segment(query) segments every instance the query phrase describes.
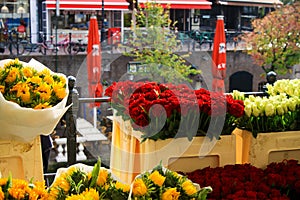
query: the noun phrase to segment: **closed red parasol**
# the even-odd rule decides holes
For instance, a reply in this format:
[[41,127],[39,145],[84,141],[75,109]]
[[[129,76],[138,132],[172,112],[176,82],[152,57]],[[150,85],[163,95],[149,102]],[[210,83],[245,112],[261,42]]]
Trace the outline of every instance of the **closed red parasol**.
[[213,91],[224,92],[225,92],[224,80],[226,76],[226,42],[224,26],[224,21],[223,16],[217,16],[217,22],[215,34],[214,39],[214,43],[212,55],[212,76],[213,74],[212,89]]
[[[100,38],[99,33],[98,24],[96,16],[92,16],[90,19],[88,35],[87,57],[87,65],[88,79],[88,83],[89,93],[90,97],[101,97],[102,95],[102,90],[98,88],[102,88],[101,81],[101,57]],[[97,103],[96,102],[95,106],[99,106],[101,104]]]

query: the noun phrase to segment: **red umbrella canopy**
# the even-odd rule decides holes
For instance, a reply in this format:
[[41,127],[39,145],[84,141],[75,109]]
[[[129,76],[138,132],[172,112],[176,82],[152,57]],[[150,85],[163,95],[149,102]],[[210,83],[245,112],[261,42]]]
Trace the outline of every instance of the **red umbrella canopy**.
[[88,38],[88,42],[87,53],[90,53],[93,49],[93,45],[100,45],[100,40],[99,33],[98,24],[96,16],[92,16],[90,19],[89,25]]
[[[102,95],[97,88],[101,88],[102,87],[101,82],[101,55],[100,40],[99,33],[98,24],[96,16],[92,16],[90,19],[88,35],[87,57],[87,69],[88,75],[89,93],[91,97],[101,97]],[[96,104],[97,107],[100,104]]]
[[214,43],[212,55],[212,68],[213,82],[212,89],[215,91],[224,92],[224,80],[226,76],[226,42],[224,26],[224,21],[223,16],[217,16],[217,21],[215,34],[214,39]]

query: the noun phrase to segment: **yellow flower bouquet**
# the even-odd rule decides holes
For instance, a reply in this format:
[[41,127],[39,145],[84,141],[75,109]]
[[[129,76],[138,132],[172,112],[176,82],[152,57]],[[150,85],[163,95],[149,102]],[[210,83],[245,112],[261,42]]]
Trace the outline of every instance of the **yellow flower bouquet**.
[[39,135],[49,135],[53,130],[60,119],[67,110],[66,104],[69,91],[67,77],[63,74],[53,72],[40,63],[33,59],[28,63],[17,60],[6,59],[0,61],[0,125],[1,129],[0,134],[0,140],[15,140],[25,142],[29,142]]
[[67,168],[62,168],[58,169],[55,179],[51,186],[48,189],[49,195],[48,199],[59,200],[76,200],[80,199],[85,200],[95,200],[104,199],[127,200],[129,193],[130,189],[130,185],[124,184],[115,177],[111,172],[111,170],[101,167],[100,158],[93,167],[83,164],[79,163],[71,166]]
[[0,178],[0,198],[1,200],[8,199],[20,200],[31,199],[36,199],[34,200],[40,199],[44,199],[44,200],[48,199],[49,195],[46,188],[45,182],[38,182],[40,181],[33,182],[31,181],[29,182],[25,180],[12,178],[12,174],[6,178]]
[[128,200],[148,200],[152,199],[171,200],[183,200],[187,199],[202,200],[206,199],[208,193],[212,192],[212,187],[206,187],[200,188],[199,185],[194,183],[185,176],[181,175],[176,172],[164,168],[161,164],[149,171],[139,175],[136,177],[131,186],[130,194]]

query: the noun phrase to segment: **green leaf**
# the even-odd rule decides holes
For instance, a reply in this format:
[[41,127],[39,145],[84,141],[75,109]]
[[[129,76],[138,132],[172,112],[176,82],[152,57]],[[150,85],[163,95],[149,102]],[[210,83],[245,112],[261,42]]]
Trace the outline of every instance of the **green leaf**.
[[101,160],[102,159],[98,158],[97,162],[94,166],[93,170],[92,171],[92,175],[91,182],[89,186],[89,188],[94,188],[96,185],[97,181],[101,166]]

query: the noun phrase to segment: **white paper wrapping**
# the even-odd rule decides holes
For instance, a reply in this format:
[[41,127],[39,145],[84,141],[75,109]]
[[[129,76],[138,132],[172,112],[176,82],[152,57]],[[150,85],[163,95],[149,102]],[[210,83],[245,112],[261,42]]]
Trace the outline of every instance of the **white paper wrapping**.
[[[56,181],[58,177],[60,177],[63,173],[67,172],[70,168],[76,167],[75,168],[80,170],[86,173],[92,172],[92,171],[94,167],[95,166],[91,166],[81,163],[77,163],[75,164],[70,166],[66,168],[61,168],[57,169],[57,170],[53,183]],[[100,167],[101,170],[107,170],[111,175],[111,177],[112,179],[120,182],[123,182],[111,172],[111,170],[104,167]],[[50,186],[51,188],[53,184]]]
[[[67,94],[65,98],[59,103],[55,106],[47,109],[35,110],[30,108],[26,108],[22,107],[16,103],[5,100],[5,99],[0,91],[0,140],[13,140],[25,142],[30,142],[36,137],[40,135],[47,135],[51,134],[59,121],[69,107],[66,107],[67,100],[69,92],[68,87],[66,89]],[[21,61],[24,65],[24,66],[28,65],[34,68],[39,71],[41,71],[46,68],[43,64],[33,59],[27,63]],[[0,68],[7,62],[11,61],[11,59],[0,60]],[[57,74],[66,78],[66,84],[68,84],[67,77],[63,74],[51,72],[53,74]]]

